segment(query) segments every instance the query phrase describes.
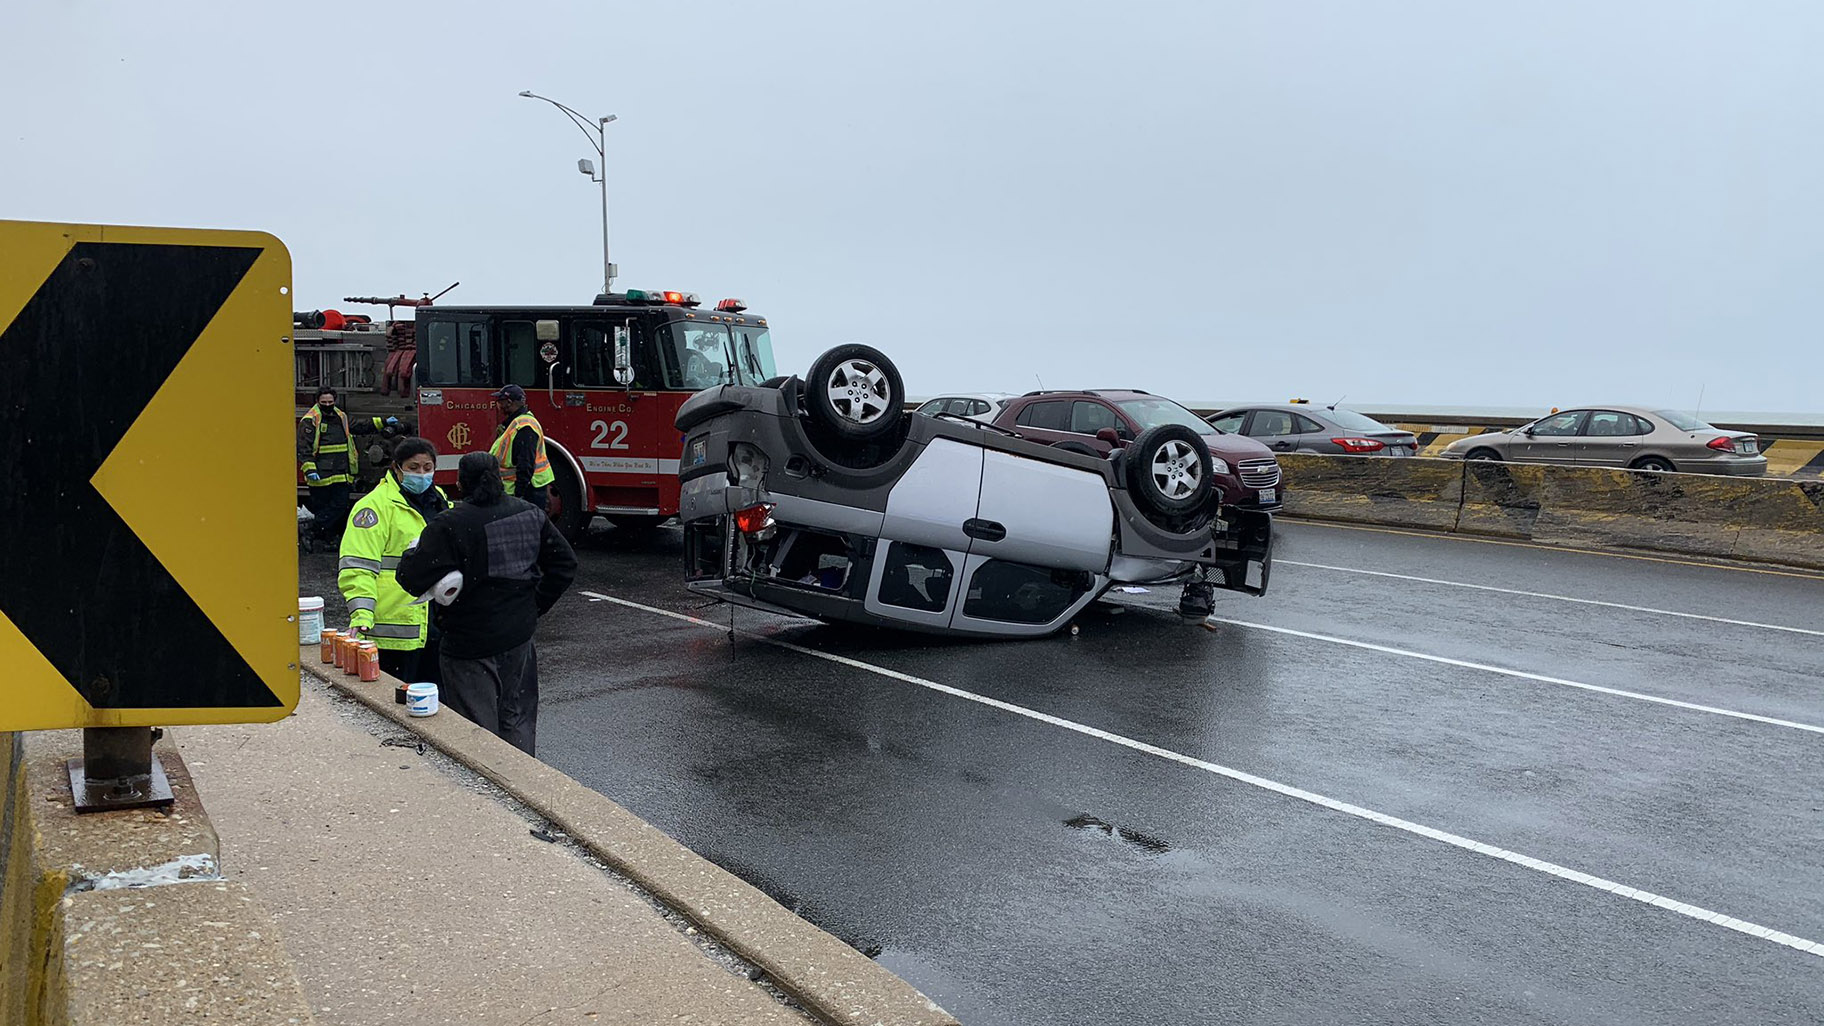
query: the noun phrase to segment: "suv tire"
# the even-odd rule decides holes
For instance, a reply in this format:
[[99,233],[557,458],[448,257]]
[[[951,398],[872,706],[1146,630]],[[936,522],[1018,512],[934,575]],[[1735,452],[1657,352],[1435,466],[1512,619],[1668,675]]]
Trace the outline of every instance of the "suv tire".
[[1211,457],[1206,444],[1197,432],[1182,424],[1165,424],[1148,429],[1127,447],[1123,460],[1129,493],[1143,512],[1169,518],[1176,518],[1195,511],[1207,502],[1213,490]]
[[867,345],[847,344],[826,351],[813,364],[805,382],[804,405],[813,422],[844,441],[865,442],[884,438],[894,431],[903,416],[904,390],[899,372],[887,356]]

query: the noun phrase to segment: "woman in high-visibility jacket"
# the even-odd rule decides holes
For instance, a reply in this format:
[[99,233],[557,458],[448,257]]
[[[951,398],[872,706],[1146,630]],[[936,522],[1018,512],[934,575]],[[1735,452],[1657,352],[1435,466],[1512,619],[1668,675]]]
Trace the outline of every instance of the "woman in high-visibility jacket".
[[350,627],[378,645],[382,671],[407,682],[437,681],[438,659],[430,633],[428,604],[419,604],[395,582],[395,572],[401,556],[418,538],[428,521],[450,507],[449,499],[432,483],[438,453],[430,441],[415,437],[402,440],[394,449],[391,467],[375,488],[354,505],[341,541],[338,584],[347,606]]

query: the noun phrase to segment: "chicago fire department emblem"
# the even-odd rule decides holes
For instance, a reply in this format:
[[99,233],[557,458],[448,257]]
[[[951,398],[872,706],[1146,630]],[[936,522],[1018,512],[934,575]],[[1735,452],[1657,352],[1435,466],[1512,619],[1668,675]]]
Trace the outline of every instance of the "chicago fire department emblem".
[[458,449],[465,449],[471,440],[471,433],[467,423],[458,422],[449,432],[446,437],[453,448]]

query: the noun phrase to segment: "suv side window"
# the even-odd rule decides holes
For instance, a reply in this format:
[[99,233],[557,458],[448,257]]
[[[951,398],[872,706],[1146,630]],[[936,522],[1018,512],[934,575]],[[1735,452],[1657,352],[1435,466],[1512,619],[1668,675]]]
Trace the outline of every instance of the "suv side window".
[[928,612],[942,612],[948,604],[953,568],[950,559],[939,549],[895,541],[890,543],[885,554],[885,567],[878,593],[879,601],[884,604]]
[[1069,431],[1070,403],[1063,401],[1042,401],[1030,404],[1022,410],[1016,419],[1016,425],[1048,430]]
[[1240,430],[1243,421],[1246,417],[1246,411],[1241,411],[1210,422],[1218,431],[1231,434],[1236,433]]
[[1091,588],[1090,574],[1080,572],[1064,572],[991,559],[975,570],[965,595],[963,614],[972,618],[1024,624],[1045,624],[1057,619]]
[[1071,418],[1069,430],[1073,432],[1092,435],[1104,428],[1117,429],[1119,422],[1112,410],[1097,402],[1080,400],[1072,403]]
[[969,415],[978,416],[986,414],[990,412],[991,408],[987,402],[979,400],[974,400],[970,402]]
[[934,399],[926,402],[916,409],[915,413],[931,416],[941,412],[946,402],[944,399]]
[[1265,437],[1289,435],[1296,433],[1294,415],[1285,411],[1269,410],[1256,410],[1247,431],[1250,437]]

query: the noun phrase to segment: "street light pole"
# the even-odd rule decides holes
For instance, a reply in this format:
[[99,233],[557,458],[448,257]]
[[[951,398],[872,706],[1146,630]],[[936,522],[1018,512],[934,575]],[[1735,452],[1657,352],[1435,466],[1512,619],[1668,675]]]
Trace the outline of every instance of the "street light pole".
[[601,185],[602,236],[604,271],[603,294],[611,292],[616,269],[610,258],[609,239],[609,216],[605,150],[605,129],[607,124],[617,120],[617,115],[611,114],[592,121],[573,109],[553,99],[525,90],[517,94],[522,97],[542,100],[555,106],[575,123],[595,150],[601,163],[599,170],[586,160],[579,161],[579,171],[591,175],[592,180]]

